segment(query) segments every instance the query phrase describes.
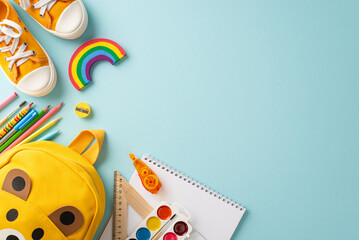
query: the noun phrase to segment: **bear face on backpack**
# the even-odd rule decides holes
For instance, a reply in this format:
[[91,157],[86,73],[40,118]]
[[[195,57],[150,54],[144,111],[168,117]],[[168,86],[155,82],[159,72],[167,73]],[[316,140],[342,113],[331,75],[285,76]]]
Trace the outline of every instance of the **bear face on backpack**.
[[[104,132],[99,130],[84,131],[67,147],[51,142],[35,142],[17,147],[0,156],[0,240],[43,240],[48,239],[55,240],[75,240],[92,239],[103,217],[105,206],[105,194],[102,182],[93,165],[97,158],[104,136]],[[91,147],[84,151],[94,138],[97,140]]]

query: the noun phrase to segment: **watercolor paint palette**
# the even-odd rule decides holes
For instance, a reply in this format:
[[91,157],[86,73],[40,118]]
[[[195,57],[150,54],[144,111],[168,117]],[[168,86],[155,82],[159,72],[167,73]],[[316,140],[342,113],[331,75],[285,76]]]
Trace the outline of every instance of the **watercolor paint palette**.
[[135,232],[128,237],[127,240],[182,240],[187,239],[192,231],[192,226],[188,222],[190,215],[187,210],[178,203],[171,204],[172,206],[165,202],[161,202],[151,213],[150,215],[146,217],[142,223],[137,227]]

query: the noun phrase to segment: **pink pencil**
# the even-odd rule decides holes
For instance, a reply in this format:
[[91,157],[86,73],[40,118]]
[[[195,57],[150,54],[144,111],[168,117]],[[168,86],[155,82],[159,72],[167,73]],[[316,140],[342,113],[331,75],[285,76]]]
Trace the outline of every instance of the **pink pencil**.
[[15,91],[13,94],[12,94],[1,103],[0,104],[0,109],[1,109],[11,102],[17,95]]
[[63,104],[62,102],[61,104],[60,104],[56,106],[52,109],[43,117],[36,123],[25,132],[17,139],[10,145],[0,154],[2,154],[11,149],[14,147],[28,136],[34,131],[43,123],[58,111]]

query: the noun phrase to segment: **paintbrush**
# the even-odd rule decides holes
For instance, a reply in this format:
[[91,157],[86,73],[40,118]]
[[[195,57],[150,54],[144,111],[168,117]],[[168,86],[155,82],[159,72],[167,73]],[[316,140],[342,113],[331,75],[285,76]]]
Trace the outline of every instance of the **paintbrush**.
[[163,227],[157,232],[158,233],[154,235],[150,240],[155,240],[159,239],[159,237],[163,234],[162,231],[163,230],[164,230],[167,225],[175,218],[176,214],[174,214],[164,226],[163,224]]
[[3,119],[1,120],[0,125],[0,126],[4,124],[10,117],[24,105],[26,104],[26,101],[24,101],[10,113]]

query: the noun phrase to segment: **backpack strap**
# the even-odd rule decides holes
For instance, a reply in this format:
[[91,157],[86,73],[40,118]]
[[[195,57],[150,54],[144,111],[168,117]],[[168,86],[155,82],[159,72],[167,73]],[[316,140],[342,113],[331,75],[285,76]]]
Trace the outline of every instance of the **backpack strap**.
[[[93,165],[96,161],[104,139],[105,131],[103,130],[84,130],[72,141],[68,147],[76,152],[80,154],[84,157]],[[95,138],[95,141],[91,147],[90,145]]]

